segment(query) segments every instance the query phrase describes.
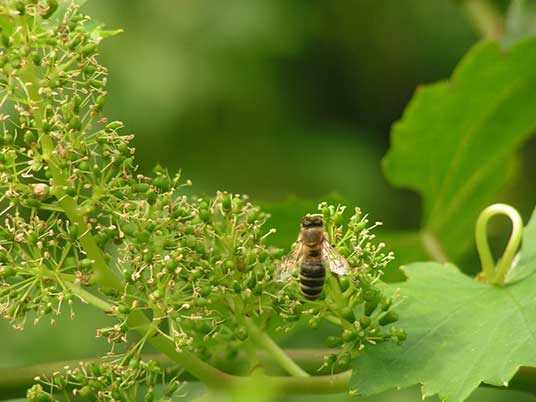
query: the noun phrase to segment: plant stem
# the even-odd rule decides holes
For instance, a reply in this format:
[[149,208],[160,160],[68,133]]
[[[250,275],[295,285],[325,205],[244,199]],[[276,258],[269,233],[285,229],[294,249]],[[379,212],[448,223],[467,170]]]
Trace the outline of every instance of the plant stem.
[[79,286],[70,283],[66,283],[67,287],[84,302],[92,305],[98,308],[104,312],[108,313],[112,311],[113,305],[103,300],[96,296]]
[[[74,198],[68,195],[64,190],[69,184],[68,178],[64,174],[55,161],[56,148],[53,139],[42,129],[45,116],[44,102],[39,93],[38,81],[32,59],[28,58],[22,73],[30,98],[35,107],[36,120],[40,131],[40,139],[43,150],[43,158],[47,161],[56,191],[55,195],[68,218],[74,224],[78,224],[80,233],[84,234],[79,240],[88,257],[93,261],[94,279],[99,285],[121,290],[123,286],[123,281],[107,264],[102,251],[98,246]],[[196,377],[210,385],[216,382],[224,382],[226,374],[205,363],[189,352],[180,353],[175,350],[175,346],[170,340],[160,336],[150,337],[150,343],[178,363],[182,365]],[[144,335],[147,328],[151,329],[152,322],[140,311],[135,311],[128,316],[128,325]],[[85,301],[106,312],[111,311],[111,305],[79,287],[72,286],[73,290]],[[19,22],[24,28],[27,24],[25,17],[20,17]],[[27,46],[32,47],[29,37],[27,38]]]
[[[92,234],[89,226],[75,199],[66,193],[70,184],[69,179],[56,160],[56,146],[52,137],[43,129],[45,120],[45,103],[39,93],[38,79],[31,58],[27,58],[22,73],[34,112],[44,159],[51,174],[54,194],[65,214],[73,224],[77,224],[82,235],[79,240],[88,258],[92,260],[95,275],[94,280],[98,285],[122,291],[125,281],[110,268],[105,259],[104,253],[98,246]],[[216,388],[240,385],[252,380],[251,378],[235,376],[224,372],[204,362],[191,352],[178,350],[172,339],[157,332],[159,322],[150,320],[141,310],[135,310],[127,316],[128,329],[137,331],[147,338],[149,343],[208,386]],[[252,325],[250,329],[252,336],[268,350],[279,364],[295,377],[265,377],[276,388],[287,392],[310,393],[341,392],[348,389],[349,373],[323,377],[311,377],[287,356],[271,338]],[[71,285],[73,292],[83,300],[108,313],[113,309],[112,305],[78,286]],[[25,17],[21,16],[18,20],[20,25],[30,31],[30,27]],[[27,44],[31,49],[32,45],[29,34],[26,39]]]
[[[34,382],[35,376],[45,376],[50,377],[52,373],[61,371],[67,366],[74,368],[81,364],[86,364],[98,361],[98,359],[83,359],[77,360],[55,362],[14,368],[0,368],[0,401],[25,396],[25,392]],[[306,394],[343,392],[347,390],[350,376],[349,371],[332,375],[326,370],[329,375],[323,375],[305,378],[274,376],[263,377],[272,386],[279,388],[280,392]],[[322,363],[323,356],[329,354],[330,350],[318,349],[303,349],[293,350],[284,350],[284,352],[314,373]],[[171,375],[181,370],[182,366],[175,366],[173,361],[166,354],[149,354],[143,356],[143,360],[157,360]],[[228,370],[247,364],[247,358],[240,354],[237,360],[230,362],[226,359],[221,360],[220,368]],[[270,353],[259,353],[258,358],[266,366],[278,372],[278,365]],[[239,386],[251,381],[249,377],[241,377],[227,374],[229,378],[229,386]],[[179,380],[192,380],[187,374],[179,375]]]
[[[227,387],[235,381],[235,378],[241,378],[226,373],[201,360],[194,354],[186,350],[178,351],[176,345],[168,338],[159,334],[148,338],[148,342],[155,348],[168,356],[171,360],[185,368],[188,372],[210,387],[219,388]],[[148,321],[147,317],[140,311],[135,311],[129,317],[128,323],[130,327],[140,328],[139,332],[144,336],[146,332],[141,329],[142,325]]]
[[504,19],[495,5],[489,0],[462,0],[462,4],[468,16],[471,20],[474,26],[476,27],[483,37],[493,39],[498,39],[504,34]]
[[293,361],[268,335],[260,330],[255,324],[251,318],[246,318],[244,321],[250,335],[254,340],[258,344],[271,353],[275,361],[291,375],[297,377],[309,377],[309,374]]
[[[26,389],[34,383],[34,378],[40,375],[49,376],[55,372],[63,370],[65,366],[75,367],[81,363],[91,363],[98,359],[82,359],[84,360],[64,361],[13,368],[0,368],[0,401],[25,396]],[[267,377],[268,381],[277,380],[276,386],[281,383],[280,392],[287,392],[308,394],[334,392],[343,392],[347,390],[349,380],[351,373],[348,371],[331,375],[317,376],[308,378],[284,377]],[[307,368],[312,374],[322,363],[323,356],[332,352],[328,349],[290,349],[283,351],[302,366]],[[536,369],[522,366],[511,380],[508,388],[502,387],[493,388],[515,390],[536,394]],[[142,356],[144,360],[156,360],[172,374],[181,370],[181,366],[173,366],[173,362],[166,356],[162,354],[151,354]],[[230,362],[226,359],[222,359],[223,364],[218,366],[222,369],[231,370],[239,366],[245,366],[247,363],[245,355],[239,355],[237,360]],[[266,353],[259,353],[259,358],[266,367],[277,370],[272,354]],[[183,374],[178,377],[181,381],[193,379]],[[242,377],[230,376],[235,379]],[[244,381],[249,381],[243,377]]]
[[[29,56],[25,61],[25,65],[21,72],[23,78],[26,84],[30,100],[34,103],[36,120],[40,133],[40,140],[43,151],[43,159],[47,162],[48,168],[51,174],[58,201],[64,212],[73,224],[78,224],[80,233],[84,233],[79,240],[83,247],[87,255],[93,262],[93,268],[96,276],[96,280],[102,285],[114,288],[122,285],[122,281],[114,272],[110,270],[105,260],[103,252],[97,245],[92,235],[89,227],[80,211],[74,198],[66,194],[65,189],[69,184],[68,179],[57,165],[55,158],[56,147],[51,137],[42,130],[45,116],[45,104],[39,93],[39,85],[33,63]],[[23,28],[26,24],[25,17],[20,17]],[[27,45],[31,47],[31,42],[27,38]]]
[[[521,242],[523,229],[523,221],[517,210],[510,206],[505,204],[493,204],[482,211],[477,220],[475,231],[475,239],[482,266],[483,278],[486,282],[499,285],[503,285],[506,276],[512,265],[513,260]],[[496,266],[488,243],[487,234],[487,225],[489,220],[495,215],[505,215],[509,217],[512,223],[512,232],[505,250],[502,256]]]

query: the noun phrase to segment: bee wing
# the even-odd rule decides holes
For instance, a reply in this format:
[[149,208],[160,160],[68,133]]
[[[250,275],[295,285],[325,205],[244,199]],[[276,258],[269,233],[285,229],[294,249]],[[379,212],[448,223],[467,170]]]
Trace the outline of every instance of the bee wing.
[[283,281],[292,275],[295,270],[300,266],[301,260],[303,256],[303,244],[298,240],[295,244],[293,249],[288,255],[283,258],[274,276],[276,281]]
[[350,266],[346,259],[332,247],[327,238],[325,238],[322,243],[322,256],[325,261],[327,261],[330,271],[338,275],[349,275],[350,271]]

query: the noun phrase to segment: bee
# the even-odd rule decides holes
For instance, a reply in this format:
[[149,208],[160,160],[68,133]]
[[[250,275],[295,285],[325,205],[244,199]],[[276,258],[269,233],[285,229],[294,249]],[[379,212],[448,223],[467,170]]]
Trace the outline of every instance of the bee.
[[348,275],[350,272],[350,267],[345,258],[341,255],[331,246],[325,229],[322,215],[316,214],[312,215],[308,214],[302,220],[300,233],[296,242],[291,252],[282,260],[281,264],[275,274],[275,281],[284,281],[294,273],[299,268],[300,289],[304,297],[310,300],[314,300],[318,298],[322,291],[325,279],[326,272],[326,268],[329,267],[330,271],[338,275]]

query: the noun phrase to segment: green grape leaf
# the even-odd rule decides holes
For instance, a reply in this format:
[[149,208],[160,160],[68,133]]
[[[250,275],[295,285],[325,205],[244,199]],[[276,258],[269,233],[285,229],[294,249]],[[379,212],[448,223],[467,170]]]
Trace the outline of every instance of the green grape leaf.
[[455,402],[463,401],[482,383],[505,387],[521,366],[536,366],[536,301],[534,294],[536,283],[536,211],[524,233],[523,246],[520,253],[519,268],[531,275],[509,286],[497,287],[481,283],[463,273],[454,265],[431,262],[411,264],[403,268],[408,278],[406,282],[389,285],[391,291],[400,293],[402,302],[397,308],[401,324],[407,332],[407,340],[400,345],[386,343],[367,349],[355,359],[351,386],[365,396],[396,388],[402,388],[421,383],[423,398],[436,394],[444,401]]
[[[536,125],[536,93],[533,89],[536,85],[536,40],[526,40],[504,52],[496,42],[483,42],[475,46],[462,60],[450,80],[425,86],[418,89],[400,121],[395,124],[392,131],[392,145],[383,162],[384,171],[387,178],[393,185],[413,189],[422,195],[424,206],[422,229],[423,238],[430,240],[429,244],[436,245],[440,260],[456,260],[465,253],[473,241],[472,228],[480,210],[488,204],[494,201],[494,197],[512,175],[515,165],[515,152],[532,133]],[[424,241],[420,245],[430,251]]]
[[532,0],[512,0],[508,10],[505,32],[502,41],[504,46],[509,47],[523,39],[536,36],[536,3]]

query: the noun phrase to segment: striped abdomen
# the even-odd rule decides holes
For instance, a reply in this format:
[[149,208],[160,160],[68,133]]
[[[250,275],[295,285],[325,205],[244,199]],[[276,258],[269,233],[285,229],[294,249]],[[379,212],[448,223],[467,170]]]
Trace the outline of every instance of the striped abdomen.
[[300,269],[300,286],[302,294],[309,300],[316,300],[321,294],[325,278],[325,268],[320,258],[309,258],[305,257],[302,261]]

